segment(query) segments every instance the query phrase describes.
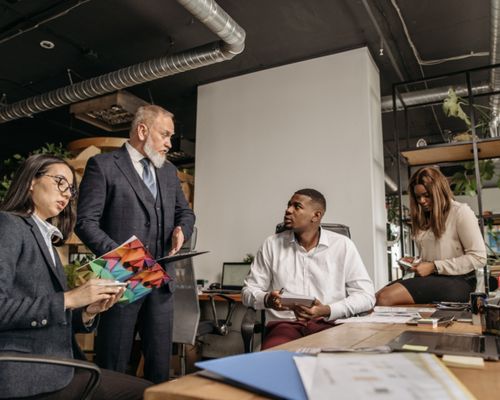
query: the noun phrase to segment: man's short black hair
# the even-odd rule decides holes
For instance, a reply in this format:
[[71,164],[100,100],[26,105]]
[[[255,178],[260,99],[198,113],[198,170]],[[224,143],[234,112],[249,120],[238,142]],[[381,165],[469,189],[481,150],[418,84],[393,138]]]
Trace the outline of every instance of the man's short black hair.
[[317,203],[321,207],[323,212],[327,211],[326,210],[326,202],[325,198],[322,193],[314,189],[307,188],[305,189],[301,189],[295,192],[295,194],[303,195],[307,196],[311,198],[313,202]]

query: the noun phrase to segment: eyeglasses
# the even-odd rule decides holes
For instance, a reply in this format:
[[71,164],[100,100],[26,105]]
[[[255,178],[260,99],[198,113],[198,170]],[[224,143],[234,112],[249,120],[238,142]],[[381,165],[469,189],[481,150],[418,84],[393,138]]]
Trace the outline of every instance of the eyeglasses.
[[40,176],[45,176],[50,177],[54,179],[57,185],[58,189],[61,193],[64,193],[69,190],[70,194],[71,199],[76,198],[77,190],[74,186],[69,184],[68,180],[63,176],[57,176],[46,174],[40,174]]

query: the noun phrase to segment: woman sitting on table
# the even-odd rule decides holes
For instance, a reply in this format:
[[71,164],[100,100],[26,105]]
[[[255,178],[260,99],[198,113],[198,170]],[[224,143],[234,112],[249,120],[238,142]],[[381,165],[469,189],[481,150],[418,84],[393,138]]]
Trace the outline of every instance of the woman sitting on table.
[[[72,231],[75,220],[75,173],[63,159],[46,155],[35,155],[28,158],[17,172],[0,208],[0,354],[30,354],[70,359],[84,357],[75,340],[73,331],[92,332],[97,322],[97,314],[108,309],[116,303],[123,293],[123,288],[101,285],[109,281],[94,279],[73,290],[68,290],[62,264],[52,244],[62,245]],[[35,364],[1,361],[0,366],[0,398],[59,399],[73,398],[84,389],[88,379],[87,372],[67,367],[44,364]],[[150,383],[140,379],[111,371],[101,370],[101,380],[92,399],[141,399],[144,390]]]
[[469,294],[474,291],[476,286],[475,269],[483,267],[486,262],[486,249],[476,216],[469,206],[455,201],[446,177],[437,169],[432,167],[424,167],[413,173],[409,183],[410,211],[413,237],[417,246],[420,260],[409,269],[416,275],[412,278],[396,280],[376,293],[377,305],[387,306],[405,304],[421,304],[442,301],[469,302]]

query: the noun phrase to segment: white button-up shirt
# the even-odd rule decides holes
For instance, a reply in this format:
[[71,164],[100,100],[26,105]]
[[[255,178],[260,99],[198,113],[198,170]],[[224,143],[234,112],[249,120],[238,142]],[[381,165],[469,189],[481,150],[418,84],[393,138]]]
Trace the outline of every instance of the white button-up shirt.
[[52,241],[52,237],[55,236],[59,238],[59,239],[63,239],[63,235],[58,228],[46,221],[40,218],[40,217],[33,213],[32,218],[38,227],[44,239],[46,245],[51,256],[54,265],[55,267],[55,258],[53,246]]
[[[245,305],[260,309],[264,309],[264,298],[267,292],[284,288],[287,292],[303,295],[314,296],[323,304],[330,305],[331,315],[325,320],[333,320],[349,316],[372,309],[375,303],[374,287],[354,243],[347,237],[321,228],[318,246],[307,252],[296,240],[292,231],[287,231],[268,237],[258,252],[242,290],[242,300]],[[276,320],[296,320],[293,311],[277,311],[269,308],[266,313],[267,321]]]

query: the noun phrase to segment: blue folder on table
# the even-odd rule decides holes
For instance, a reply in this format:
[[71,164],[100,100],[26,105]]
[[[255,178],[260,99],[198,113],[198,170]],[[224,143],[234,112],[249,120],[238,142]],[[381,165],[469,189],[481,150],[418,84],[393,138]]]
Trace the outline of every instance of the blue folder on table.
[[293,357],[299,354],[281,350],[279,351],[266,351],[232,356],[206,361],[202,361],[194,364],[199,368],[209,372],[206,375],[203,371],[199,374],[212,378],[246,389],[274,397],[292,400],[308,400],[299,374],[294,362]]

